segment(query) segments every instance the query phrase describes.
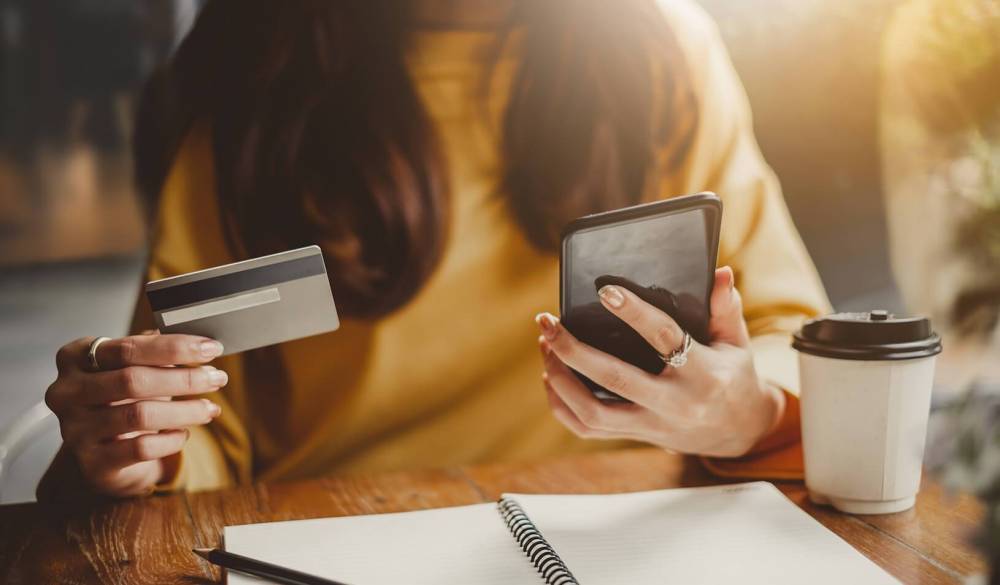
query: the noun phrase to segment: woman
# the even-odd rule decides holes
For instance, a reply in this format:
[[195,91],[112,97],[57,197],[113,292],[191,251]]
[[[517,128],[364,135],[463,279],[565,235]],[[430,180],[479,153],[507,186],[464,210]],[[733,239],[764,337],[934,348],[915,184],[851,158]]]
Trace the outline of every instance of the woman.
[[[710,19],[688,2],[447,2],[370,2],[210,0],[172,65],[158,109],[173,112],[151,149],[139,148],[139,183],[160,196],[148,278],[158,278],[312,243],[321,244],[343,322],[340,331],[212,361],[223,349],[211,340],[169,335],[137,335],[99,345],[96,371],[88,363],[89,338],[70,343],[59,352],[60,375],[46,399],[60,418],[65,444],[39,489],[45,498],[85,486],[116,496],[303,477],[336,471],[369,471],[522,459],[605,448],[637,440],[682,453],[725,458],[710,463],[719,472],[794,475],[798,470],[794,363],[787,336],[804,319],[827,308],[823,291],[784,206],[777,182],[756,147],[745,97]],[[574,216],[702,189],[719,192],[727,206],[719,257],[732,267],[718,270],[712,300],[712,347],[695,346],[688,364],[653,377],[579,343],[547,312],[558,300],[558,231]],[[620,288],[603,292],[604,305],[647,337],[664,356],[677,349],[682,332],[669,318]],[[635,402],[631,405],[602,405],[569,374],[570,366]],[[149,308],[140,300],[133,330],[152,329]],[[150,144],[148,127],[138,137],[138,145]]]

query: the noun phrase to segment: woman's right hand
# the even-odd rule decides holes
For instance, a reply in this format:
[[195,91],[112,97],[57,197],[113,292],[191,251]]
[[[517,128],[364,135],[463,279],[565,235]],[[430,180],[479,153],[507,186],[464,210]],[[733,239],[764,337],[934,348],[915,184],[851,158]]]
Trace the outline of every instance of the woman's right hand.
[[152,333],[109,340],[99,344],[96,355],[101,371],[92,371],[88,353],[93,338],[82,338],[63,346],[56,355],[58,377],[45,394],[46,404],[58,417],[65,448],[74,455],[85,478],[100,493],[117,496],[148,494],[178,461],[177,457],[189,435],[188,427],[208,423],[221,413],[219,406],[209,400],[190,396],[216,391],[228,382],[227,373],[205,364],[223,353],[222,344],[208,338],[186,335]]

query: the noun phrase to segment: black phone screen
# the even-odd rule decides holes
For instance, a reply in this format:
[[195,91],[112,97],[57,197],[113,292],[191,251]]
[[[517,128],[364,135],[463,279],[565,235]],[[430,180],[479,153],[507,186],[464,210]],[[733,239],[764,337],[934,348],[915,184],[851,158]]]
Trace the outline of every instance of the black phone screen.
[[[652,373],[659,373],[665,367],[662,358],[640,335],[602,306],[596,292],[603,286],[613,284],[626,288],[674,318],[682,328],[700,342],[708,343],[709,302],[716,262],[720,209],[717,205],[685,206],[681,209],[672,209],[668,199],[658,213],[652,205],[648,212],[616,221],[614,211],[598,224],[573,230],[563,240],[562,323],[579,340]],[[580,377],[599,398],[615,400],[621,398],[580,375]]]

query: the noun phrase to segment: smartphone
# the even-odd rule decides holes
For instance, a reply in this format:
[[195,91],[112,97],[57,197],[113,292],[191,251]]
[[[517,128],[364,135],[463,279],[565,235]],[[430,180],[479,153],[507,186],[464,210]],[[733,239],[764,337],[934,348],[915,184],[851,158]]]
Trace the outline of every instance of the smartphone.
[[[651,373],[660,373],[665,365],[657,351],[629,326],[605,309],[596,292],[607,284],[622,286],[669,315],[698,342],[709,343],[710,298],[714,282],[723,204],[714,193],[704,192],[582,217],[570,223],[563,232],[560,263],[560,310],[562,324],[579,340]],[[575,372],[588,388],[599,398],[606,401],[627,400]]]

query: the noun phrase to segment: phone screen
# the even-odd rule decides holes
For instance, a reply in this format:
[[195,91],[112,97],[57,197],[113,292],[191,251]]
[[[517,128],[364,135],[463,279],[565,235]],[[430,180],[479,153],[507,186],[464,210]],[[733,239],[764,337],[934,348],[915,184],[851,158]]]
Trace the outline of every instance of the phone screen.
[[[709,302],[714,275],[719,217],[715,207],[693,207],[584,228],[572,233],[564,239],[563,260],[562,323],[581,341],[653,373],[661,372],[665,364],[657,352],[637,333],[601,305],[596,291],[608,284],[620,285],[673,317],[683,329],[699,342],[708,343]],[[619,399],[616,395],[580,375],[583,381],[602,399]]]

